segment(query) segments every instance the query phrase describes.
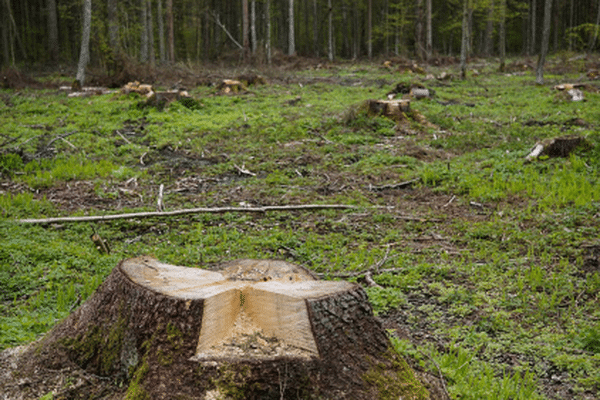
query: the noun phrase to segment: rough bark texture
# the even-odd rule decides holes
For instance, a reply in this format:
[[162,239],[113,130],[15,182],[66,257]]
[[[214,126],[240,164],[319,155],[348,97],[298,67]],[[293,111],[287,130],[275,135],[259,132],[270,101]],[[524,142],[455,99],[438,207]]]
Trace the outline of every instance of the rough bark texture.
[[[165,265],[147,257],[121,262],[91,298],[41,340],[34,344],[19,357],[15,370],[16,380],[54,370],[85,371],[88,378],[69,395],[73,398],[99,390],[95,385],[100,378],[105,395],[96,393],[94,398],[203,399],[224,396],[231,398],[258,399],[300,398],[351,399],[399,398],[426,399],[428,394],[399,355],[392,350],[388,337],[373,313],[365,292],[360,286],[344,282],[319,281],[300,267],[284,262],[242,260],[226,264],[220,272],[193,269],[195,276],[219,277],[222,271],[231,283],[240,287],[248,281],[256,281],[256,287],[268,287],[271,280],[285,282],[295,280],[314,289],[304,301],[318,353],[308,357],[285,355],[267,358],[241,357],[198,357],[199,332],[203,332],[213,297],[197,296],[184,270],[192,269]],[[161,265],[172,269],[169,283],[163,275],[152,275],[154,269],[160,271]],[[165,288],[158,289],[141,284],[146,279],[165,283]],[[175,282],[181,274],[189,288],[182,291]],[[333,295],[322,295],[323,287],[334,287]],[[7,391],[15,398],[37,398],[17,395],[24,392]],[[137,264],[148,267],[136,273]],[[203,286],[211,294],[213,285]],[[118,389],[115,382],[128,389]],[[281,296],[290,297],[286,290]],[[304,288],[294,293],[305,293]]]
[[542,43],[537,65],[536,72],[536,84],[540,84],[540,85],[544,83],[543,72],[544,68],[545,60],[548,50],[550,36],[552,8],[552,0],[546,0],[544,10],[544,21],[543,30]]
[[80,86],[84,86],[85,76],[85,70],[87,65],[89,61],[89,44],[91,27],[92,5],[92,0],[84,0],[84,15],[82,37],[81,47],[80,54],[76,79]]

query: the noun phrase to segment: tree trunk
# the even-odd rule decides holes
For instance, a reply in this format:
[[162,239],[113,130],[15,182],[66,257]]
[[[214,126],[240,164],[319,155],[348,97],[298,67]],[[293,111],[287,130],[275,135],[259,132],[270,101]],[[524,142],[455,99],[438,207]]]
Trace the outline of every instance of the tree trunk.
[[165,39],[164,32],[164,14],[162,4],[163,0],[158,0],[157,5],[157,12],[158,30],[159,58],[161,63],[165,63],[166,59]]
[[272,61],[271,36],[271,0],[266,0],[265,9],[266,31],[266,40],[265,44],[266,50],[267,64],[270,65]]
[[250,33],[249,24],[249,13],[248,0],[242,0],[242,45],[243,49],[242,50],[244,59],[247,59],[248,55],[250,52],[250,44],[249,31]]
[[293,55],[296,53],[295,40],[295,32],[294,9],[294,0],[289,0],[289,11],[288,15],[289,19],[288,23],[289,23],[288,47],[288,55]]
[[328,0],[328,57],[329,61],[333,61],[334,59],[334,55],[333,32],[333,15],[332,0]]
[[598,7],[595,25],[594,28],[594,33],[592,39],[591,39],[589,44],[588,53],[591,53],[595,47],[598,36],[598,34],[600,23],[600,0],[598,3]]
[[154,40],[154,29],[152,7],[152,0],[147,0],[147,28],[148,46],[149,60],[151,65],[155,65],[156,61],[155,45]]
[[82,38],[80,54],[76,79],[80,86],[84,86],[85,76],[85,70],[87,65],[89,61],[89,44],[91,27],[92,13],[92,0],[84,0],[83,9],[83,21]]
[[536,0],[532,0],[530,14],[531,12],[531,34],[530,43],[529,54],[535,54],[536,50],[537,25],[537,7]]
[[429,60],[432,56],[432,0],[426,0],[426,58]]
[[53,62],[57,62],[59,58],[59,46],[58,29],[58,25],[56,5],[56,0],[47,0],[46,5],[47,5],[48,19],[48,40],[50,55],[50,60]]
[[109,45],[113,53],[117,53],[119,49],[119,30],[118,13],[117,0],[107,0],[107,15],[108,33]]
[[372,60],[373,52],[373,48],[372,25],[372,0],[368,0],[367,9],[367,46],[368,58]]
[[253,55],[256,53],[257,47],[257,43],[256,20],[256,0],[251,0],[250,22],[251,40],[251,51]]
[[170,62],[175,62],[175,52],[174,33],[173,10],[173,0],[166,0],[166,8],[167,30],[167,48],[168,58]]
[[545,0],[543,29],[542,44],[536,70],[536,84],[540,84],[540,85],[544,83],[543,72],[546,57],[548,50],[550,35],[551,27],[552,5],[552,0]]
[[493,41],[494,19],[494,0],[490,0],[488,11],[484,41],[484,47],[483,51],[484,55],[489,56],[493,53]]
[[506,0],[501,0],[500,5],[500,12],[499,35],[499,45],[500,61],[500,65],[499,69],[501,73],[505,71],[506,47],[506,31],[505,27],[506,21],[506,10],[507,4]]
[[140,0],[140,23],[141,27],[140,46],[140,60],[142,64],[148,62],[148,19],[147,0]]
[[460,65],[461,71],[461,79],[466,79],[467,75],[466,71],[467,69],[468,45],[469,41],[468,16],[469,5],[468,4],[469,0],[464,0],[463,3],[462,28],[461,45]]
[[[408,366],[394,350],[378,319],[374,317],[365,292],[359,285],[342,281],[319,281],[309,270],[283,261],[240,260],[223,264],[217,271],[167,265],[149,257],[121,261],[91,298],[41,340],[33,345],[16,361],[20,378],[27,377],[28,388],[35,386],[38,370],[84,369],[90,377],[105,377],[105,387],[118,382],[128,385],[126,397],[155,399],[178,398],[202,399],[211,398],[297,398],[360,399],[399,398],[424,399],[430,397]],[[68,393],[73,398],[79,398],[77,391],[88,394],[93,382],[83,380]],[[20,386],[9,382],[6,387]]]
[[415,21],[415,51],[417,59],[421,60],[425,59],[425,47],[423,35],[423,0],[415,0],[415,15],[414,13]]

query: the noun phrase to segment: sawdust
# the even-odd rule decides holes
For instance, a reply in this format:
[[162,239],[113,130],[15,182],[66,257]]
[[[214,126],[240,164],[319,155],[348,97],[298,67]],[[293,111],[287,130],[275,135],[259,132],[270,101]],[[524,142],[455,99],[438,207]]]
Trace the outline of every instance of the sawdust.
[[195,355],[193,359],[198,361],[231,358],[242,359],[246,358],[255,359],[271,359],[279,357],[310,358],[315,357],[314,353],[288,344],[284,341],[276,337],[266,334],[263,329],[257,327],[245,311],[241,309],[234,323],[233,329],[231,330],[229,335],[203,352]]

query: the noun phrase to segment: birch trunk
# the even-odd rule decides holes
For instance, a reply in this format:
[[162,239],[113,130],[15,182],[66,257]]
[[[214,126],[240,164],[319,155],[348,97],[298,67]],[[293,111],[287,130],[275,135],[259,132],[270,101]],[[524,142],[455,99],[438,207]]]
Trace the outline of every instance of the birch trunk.
[[80,86],[83,86],[85,81],[85,70],[87,65],[89,61],[89,44],[91,27],[92,13],[92,0],[84,0],[83,17],[83,23],[82,38],[80,54],[76,79],[79,83]]

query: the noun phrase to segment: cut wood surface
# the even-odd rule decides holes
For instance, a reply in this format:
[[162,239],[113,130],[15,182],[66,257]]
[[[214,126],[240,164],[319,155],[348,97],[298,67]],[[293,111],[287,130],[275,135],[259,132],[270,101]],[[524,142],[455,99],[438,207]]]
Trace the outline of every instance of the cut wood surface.
[[[95,377],[105,377],[108,382],[132,382],[125,396],[134,390],[138,398],[167,399],[177,398],[206,399],[209,394],[225,397],[242,392],[245,399],[267,398],[371,399],[380,397],[380,379],[392,386],[394,398],[409,394],[416,399],[427,399],[427,392],[414,378],[410,369],[392,349],[388,337],[373,313],[363,289],[356,284],[343,281],[321,281],[307,269],[284,261],[264,260],[240,260],[224,263],[214,270],[176,266],[145,256],[120,262],[93,296],[41,340],[28,348],[12,365],[19,369],[20,376],[29,376],[28,390],[44,394],[52,387],[36,388],[36,376],[52,371],[81,370]],[[19,394],[19,381],[7,384],[5,393]]]

